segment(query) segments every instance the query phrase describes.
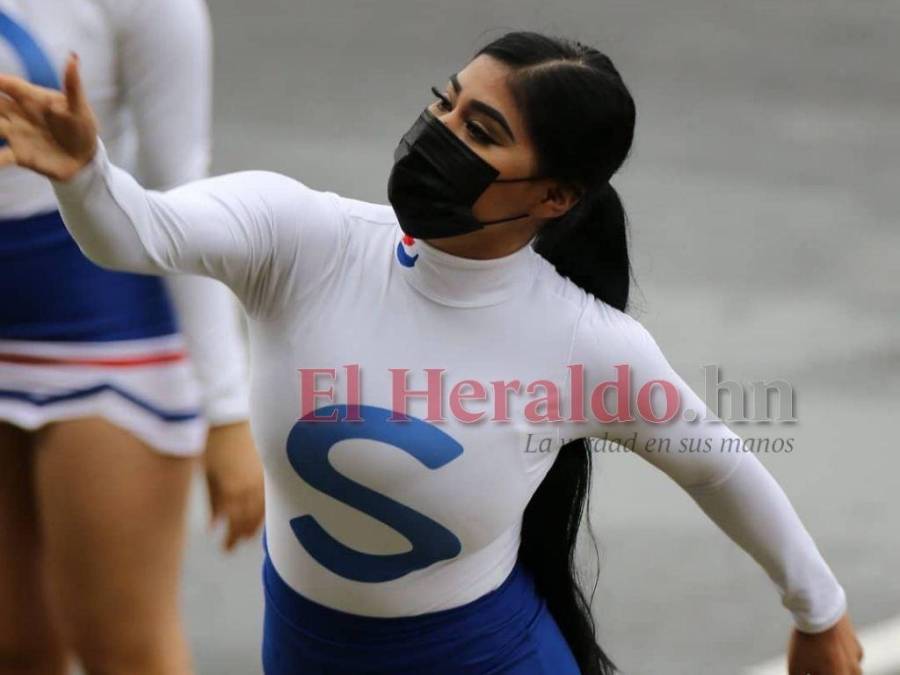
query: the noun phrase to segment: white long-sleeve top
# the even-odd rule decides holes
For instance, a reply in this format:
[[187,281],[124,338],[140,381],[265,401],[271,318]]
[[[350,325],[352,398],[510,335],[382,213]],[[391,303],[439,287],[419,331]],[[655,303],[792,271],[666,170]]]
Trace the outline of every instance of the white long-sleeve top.
[[[670,366],[650,334],[636,320],[578,288],[528,245],[505,257],[485,260],[462,258],[403,236],[392,208],[315,190],[275,172],[245,171],[197,181],[164,193],[144,189],[127,173],[111,164],[101,143],[95,158],[70,181],[54,183],[64,220],[84,252],[100,264],[136,272],[203,274],[224,282],[238,296],[250,318],[252,428],[265,462],[267,547],[278,572],[295,590],[322,604],[349,612],[378,616],[410,615],[462,605],[497,587],[511,570],[517,555],[524,509],[554,461],[559,446],[574,438],[636,435],[635,453],[675,480],[718,526],[766,570],[799,628],[814,633],[834,625],[846,609],[846,596],[777,482],[751,452],[682,453],[676,450],[684,440],[706,435],[715,445],[739,440],[725,424],[692,425],[679,414],[668,424],[653,423],[634,410],[634,422],[601,422],[586,402],[584,421],[575,420],[576,391],[569,379],[580,364],[586,401],[601,382],[616,379],[616,365],[628,364],[635,391],[652,380],[668,381],[680,397],[680,409],[710,415],[708,408]],[[319,376],[315,388],[332,392],[304,406],[303,369],[334,369],[334,376]],[[311,422],[297,419],[314,408],[321,417],[340,409],[361,412],[362,421]],[[430,369],[442,371],[443,390],[434,381],[431,399],[413,396],[404,407],[397,390],[426,390]],[[669,438],[673,452],[641,452],[651,438]],[[393,409],[411,415],[412,424],[385,421]],[[658,417],[666,405],[657,393],[648,396]],[[556,402],[562,414],[560,421],[544,421]],[[529,452],[543,442],[554,452]]]
[[[206,6],[202,0],[0,0],[0,72],[26,76],[44,86],[58,86],[62,67],[70,50],[79,53],[81,73],[88,99],[97,116],[101,134],[115,162],[132,170],[147,187],[165,189],[207,175],[210,157],[211,34]],[[211,424],[224,424],[248,418],[246,353],[238,308],[229,290],[216,281],[194,276],[167,279],[179,324],[186,339],[195,374],[201,386],[204,415]],[[48,180],[15,166],[0,167],[0,220],[9,221],[55,210],[56,200]]]

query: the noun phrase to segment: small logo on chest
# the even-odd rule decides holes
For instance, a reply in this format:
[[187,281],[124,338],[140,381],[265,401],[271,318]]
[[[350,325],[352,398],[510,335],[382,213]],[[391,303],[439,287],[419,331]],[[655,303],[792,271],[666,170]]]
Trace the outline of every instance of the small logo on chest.
[[405,247],[414,245],[415,239],[406,234],[398,244],[396,250],[397,258],[400,264],[406,267],[413,267],[420,254],[412,256],[408,253]]

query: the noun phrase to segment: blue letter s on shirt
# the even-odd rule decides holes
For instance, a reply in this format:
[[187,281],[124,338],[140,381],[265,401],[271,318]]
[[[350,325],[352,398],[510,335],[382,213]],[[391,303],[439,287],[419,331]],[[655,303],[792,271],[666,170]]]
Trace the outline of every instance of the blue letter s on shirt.
[[[291,519],[291,527],[298,540],[311,556],[332,572],[346,578],[363,582],[383,582],[393,580],[439,561],[454,558],[461,550],[461,542],[451,531],[424,515],[344,476],[332,467],[328,460],[328,452],[339,441],[351,439],[370,439],[389,444],[408,453],[430,469],[438,469],[462,454],[463,447],[450,436],[427,422],[411,417],[405,422],[391,422],[386,419],[393,411],[371,406],[357,406],[364,422],[330,422],[299,420],[292,429],[287,440],[287,452],[292,468],[311,486],[361,511],[395,529],[411,542],[412,550],[404,553],[383,555],[364,553],[344,545],[325,531],[312,515]],[[338,412],[338,420],[347,413],[347,405],[321,407],[309,415],[322,417]]]

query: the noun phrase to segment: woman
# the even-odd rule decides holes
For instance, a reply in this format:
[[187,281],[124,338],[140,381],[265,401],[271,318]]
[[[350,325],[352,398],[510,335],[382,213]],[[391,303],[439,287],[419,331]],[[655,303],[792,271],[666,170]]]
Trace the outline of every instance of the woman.
[[[142,273],[199,273],[219,279],[235,291],[250,316],[252,422],[265,465],[267,554],[263,571],[266,600],[263,658],[266,673],[611,673],[615,667],[597,643],[584,598],[576,582],[571,555],[589,481],[588,437],[634,437],[639,449],[661,436],[676,446],[699,431],[677,415],[664,425],[655,416],[674,391],[686,410],[709,411],[668,364],[646,329],[623,312],[629,291],[623,208],[608,182],[630,149],[634,122],[633,101],[609,59],[592,48],[531,33],[511,33],[489,44],[444,87],[399,143],[387,190],[393,208],[319,192],[278,174],[250,170],[199,181],[162,193],[145,190],[109,161],[80,88],[76,59],[67,64],[65,97],[10,77],[0,78],[0,134],[11,142],[1,159],[52,177],[66,225],[89,257],[101,264]],[[751,453],[638,453],[682,485],[719,527],[757,560],[774,581],[795,622],[790,656],[792,673],[858,674],[861,655],[842,590],[776,482]],[[636,399],[641,415],[603,410],[603,393],[626,365],[635,384],[660,383]],[[724,424],[702,430],[716,442],[739,440]],[[454,383],[446,406],[444,383]]]
[[[213,514],[228,521],[227,548],[256,531],[263,520],[262,470],[249,434],[245,356],[234,297],[221,283],[199,277],[156,278],[102,269],[85,259],[61,222],[50,182],[17,166],[0,168],[0,673],[65,673],[67,657],[74,654],[89,673],[188,673],[191,665],[180,619],[178,594],[188,493],[198,457],[204,458]],[[0,73],[22,73],[36,84],[59,90],[59,70],[72,47],[83,51],[88,98],[97,113],[106,143],[117,160],[134,167],[149,187],[166,188],[206,175],[209,156],[210,30],[202,1],[8,0],[0,5]]]

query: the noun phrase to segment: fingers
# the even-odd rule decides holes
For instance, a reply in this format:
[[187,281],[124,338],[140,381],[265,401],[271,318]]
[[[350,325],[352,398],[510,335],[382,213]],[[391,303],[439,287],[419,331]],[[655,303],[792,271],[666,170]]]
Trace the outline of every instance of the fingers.
[[18,78],[4,75],[0,75],[0,92],[6,96],[0,96],[0,116],[5,116],[14,121],[25,121],[36,126],[45,127],[47,123],[47,114],[49,110],[58,108],[60,104],[65,105],[65,97],[57,91],[36,86]]
[[65,68],[64,81],[64,90],[69,112],[76,113],[82,110],[85,105],[85,97],[79,71],[79,57],[73,52],[69,57]]
[[264,497],[260,490],[255,489],[247,490],[241,493],[224,494],[214,483],[210,483],[209,488],[211,517],[210,525],[220,518],[227,522],[227,531],[222,547],[227,551],[231,551],[240,540],[253,537],[261,525],[264,517]]
[[33,84],[21,78],[12,75],[0,74],[0,92],[9,97],[24,109],[35,106],[45,106],[50,100],[61,95],[56,90],[43,87]]
[[222,514],[224,503],[220,490],[216,481],[207,476],[207,489],[209,501],[209,527],[212,528],[218,518]]
[[[6,102],[0,101],[0,141],[4,142],[0,150],[0,167],[16,165],[21,164],[21,157],[17,156],[14,147],[16,139],[22,136],[27,130],[27,125],[22,125],[22,118],[16,112],[9,110],[4,110],[3,106]],[[8,102],[12,105],[15,106],[13,102]]]
[[862,675],[863,671],[861,664],[864,657],[864,651],[860,642],[856,640],[851,651],[853,657],[850,659],[851,665],[851,669],[850,671],[852,675]]
[[23,79],[13,76],[0,73],[0,92],[12,99],[18,102],[23,99],[27,98],[32,95],[31,91],[34,86]]
[[242,539],[253,537],[261,525],[264,516],[263,499],[262,495],[252,491],[231,502],[228,515],[229,519],[229,531],[225,543],[225,550],[230,551]]
[[19,114],[20,109],[17,103],[12,99],[4,96],[0,96],[0,117]]
[[12,99],[4,96],[0,96],[0,122],[7,122],[6,131],[7,134],[11,133],[13,124],[25,121],[30,121],[26,112],[19,103]]
[[815,664],[796,662],[789,665],[788,672],[789,675],[861,675],[863,672],[861,665],[853,659],[847,658],[835,658],[822,661],[815,661]]
[[244,535],[245,523],[244,507],[242,503],[238,502],[232,504],[229,510],[229,526],[227,535],[224,544],[224,549],[230,552],[236,544]]

